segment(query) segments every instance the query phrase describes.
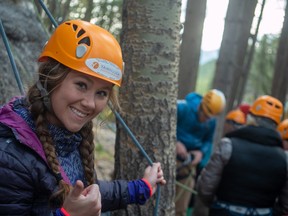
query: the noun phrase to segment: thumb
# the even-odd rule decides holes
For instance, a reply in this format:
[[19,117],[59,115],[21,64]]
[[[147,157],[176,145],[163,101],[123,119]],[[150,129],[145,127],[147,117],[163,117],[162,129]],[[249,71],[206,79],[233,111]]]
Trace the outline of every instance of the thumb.
[[74,197],[79,197],[82,193],[84,189],[84,185],[82,181],[78,180],[77,181],[74,187],[71,192],[71,195]]

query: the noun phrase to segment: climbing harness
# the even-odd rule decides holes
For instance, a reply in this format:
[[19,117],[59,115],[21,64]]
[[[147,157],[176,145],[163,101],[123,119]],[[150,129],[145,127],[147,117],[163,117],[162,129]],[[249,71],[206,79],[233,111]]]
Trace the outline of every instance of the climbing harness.
[[175,198],[175,202],[177,202],[183,194],[186,191],[190,192],[196,195],[197,195],[197,192],[188,186],[187,185],[190,180],[190,178],[193,178],[194,172],[195,174],[194,170],[191,170],[188,175],[187,175],[185,179],[187,179],[182,183],[178,181],[176,181],[176,185],[182,188],[181,189],[180,191]]

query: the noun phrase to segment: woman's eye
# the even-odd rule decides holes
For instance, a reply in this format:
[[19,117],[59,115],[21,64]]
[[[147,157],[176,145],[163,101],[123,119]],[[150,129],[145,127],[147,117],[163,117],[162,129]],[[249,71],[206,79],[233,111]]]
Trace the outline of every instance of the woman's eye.
[[86,84],[82,82],[77,82],[79,83],[76,83],[80,89],[87,89],[87,85]]
[[96,94],[102,97],[107,97],[108,95],[108,91],[98,91]]

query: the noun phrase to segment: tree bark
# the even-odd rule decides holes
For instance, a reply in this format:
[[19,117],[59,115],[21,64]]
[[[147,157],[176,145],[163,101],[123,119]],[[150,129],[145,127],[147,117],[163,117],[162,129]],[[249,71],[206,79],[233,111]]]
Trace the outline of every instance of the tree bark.
[[92,17],[93,4],[93,0],[87,0],[86,5],[86,10],[84,18],[84,20],[90,22],[90,21]]
[[[121,38],[125,64],[125,70],[123,84],[121,88],[119,97],[122,109],[121,115],[126,123],[130,128],[143,148],[154,162],[161,162],[165,177],[167,181],[167,185],[161,187],[161,194],[158,208],[157,210],[159,215],[175,215],[174,205],[175,189],[175,153],[176,131],[176,110],[177,88],[177,76],[179,65],[179,38],[180,16],[180,1],[157,1],[151,0],[143,1],[125,0],[123,3],[123,33]],[[128,136],[126,132],[121,125],[117,124],[117,134],[115,152],[115,174],[117,179],[129,179],[142,178],[145,168],[148,164],[146,159]],[[126,211],[118,211],[113,213],[113,215],[153,215],[155,204],[156,194],[144,206],[130,205]]]
[[184,31],[182,36],[182,40],[180,52],[180,61],[179,78],[179,82],[178,99],[184,99],[186,95],[190,92],[195,91],[196,86],[197,76],[199,66],[199,62],[201,50],[201,46],[203,29],[204,21],[205,17],[206,5],[207,0],[188,0],[187,3],[186,16],[184,26]]
[[236,92],[233,94],[237,96],[235,97],[234,98],[234,106],[236,101],[236,106],[238,107],[242,102],[244,95],[248,77],[250,71],[253,58],[254,58],[255,48],[256,43],[260,25],[262,20],[264,8],[266,3],[266,0],[263,0],[262,3],[259,17],[257,23],[255,33],[250,37],[252,41],[252,43],[247,52],[244,65],[243,67],[242,74],[239,76],[237,77],[240,79],[233,80],[235,81],[233,82],[238,84],[234,87],[237,87]]
[[[227,100],[226,111],[232,110],[234,107],[235,91],[237,91],[234,86],[236,85],[239,78],[242,74],[243,67],[247,50],[249,36],[252,23],[254,16],[254,12],[257,4],[257,0],[232,0],[234,1],[229,1],[224,29],[223,37],[221,45],[218,59],[216,65],[216,69],[214,78],[213,83],[213,88],[216,88],[222,91],[225,95]],[[226,112],[224,111],[218,118],[218,122],[214,140],[215,140],[216,144],[220,139],[222,134],[224,119]]]
[[275,67],[272,86],[272,96],[278,98],[284,105],[287,99],[288,84],[287,86],[288,75],[287,70],[288,72],[288,60],[287,62],[288,54],[288,4],[286,1],[285,15],[279,43],[277,53]]

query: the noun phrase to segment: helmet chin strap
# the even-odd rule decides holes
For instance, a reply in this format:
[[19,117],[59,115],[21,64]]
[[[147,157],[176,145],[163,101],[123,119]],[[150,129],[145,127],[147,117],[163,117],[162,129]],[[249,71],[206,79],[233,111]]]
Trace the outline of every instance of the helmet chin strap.
[[46,88],[43,87],[39,79],[36,83],[36,86],[40,92],[43,99],[43,101],[44,105],[49,112],[51,112],[52,108],[51,110],[51,104],[48,92],[47,92]]

